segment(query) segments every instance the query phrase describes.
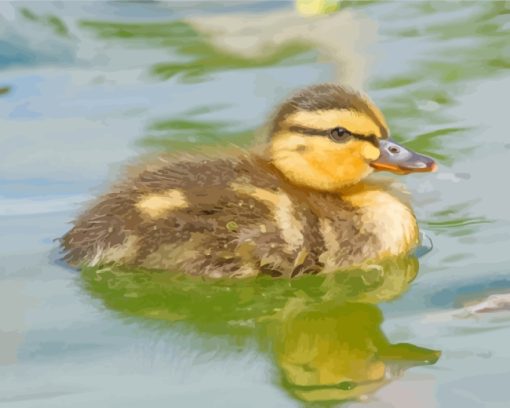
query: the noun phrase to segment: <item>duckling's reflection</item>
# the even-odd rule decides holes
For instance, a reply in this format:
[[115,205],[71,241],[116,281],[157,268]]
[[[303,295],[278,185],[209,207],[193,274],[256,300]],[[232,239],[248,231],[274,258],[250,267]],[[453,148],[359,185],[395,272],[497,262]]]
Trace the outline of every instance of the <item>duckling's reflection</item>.
[[294,397],[304,401],[341,401],[357,398],[375,391],[404,369],[417,365],[436,363],[440,352],[407,344],[391,344],[380,328],[383,318],[377,303],[395,298],[405,291],[417,274],[418,260],[411,258],[392,259],[383,265],[368,266],[361,270],[322,276],[310,276],[294,280],[261,279],[236,281],[206,281],[178,275],[145,271],[121,271],[113,268],[83,269],[82,274],[86,287],[110,308],[132,315],[172,322],[184,320],[196,331],[208,334],[228,334],[232,336],[255,336],[264,350],[269,350],[282,376],[278,381]]
[[441,352],[405,343],[391,344],[381,330],[383,315],[376,303],[393,299],[405,291],[418,272],[418,261],[414,258],[401,258],[360,271],[327,277],[324,282],[329,289],[321,302],[314,302],[309,298],[303,297],[290,299],[282,310],[275,314],[271,336],[275,360],[282,374],[282,385],[294,396],[305,401],[340,401],[356,399],[374,392],[407,368],[417,365],[436,363]]
[[339,305],[320,305],[302,308],[296,305],[288,305],[293,309],[279,327],[278,335],[274,337],[274,349],[275,359],[282,373],[283,385],[295,396],[304,401],[338,401],[358,398],[377,390],[404,368],[414,365],[435,363],[439,356],[439,352],[407,344],[391,344],[385,336],[380,327],[383,319],[380,310],[374,305],[359,303],[346,303]]

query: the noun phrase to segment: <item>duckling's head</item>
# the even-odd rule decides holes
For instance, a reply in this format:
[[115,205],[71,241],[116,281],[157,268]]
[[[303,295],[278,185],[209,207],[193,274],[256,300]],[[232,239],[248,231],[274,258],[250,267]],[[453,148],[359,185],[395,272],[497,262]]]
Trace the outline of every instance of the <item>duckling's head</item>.
[[334,84],[321,84],[304,89],[291,97],[277,111],[272,124],[269,152],[272,163],[294,184],[322,191],[336,191],[359,182],[375,170],[385,170],[401,174],[434,171],[436,166],[433,160],[413,152],[390,140],[388,127],[380,110],[365,97],[356,92]]

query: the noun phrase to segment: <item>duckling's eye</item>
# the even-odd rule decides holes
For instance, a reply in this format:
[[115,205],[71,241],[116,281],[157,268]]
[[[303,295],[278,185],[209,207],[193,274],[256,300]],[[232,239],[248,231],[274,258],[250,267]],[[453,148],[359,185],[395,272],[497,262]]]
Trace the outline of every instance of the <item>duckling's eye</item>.
[[352,135],[350,132],[343,128],[339,127],[331,130],[330,135],[330,139],[334,141],[339,143],[346,142]]

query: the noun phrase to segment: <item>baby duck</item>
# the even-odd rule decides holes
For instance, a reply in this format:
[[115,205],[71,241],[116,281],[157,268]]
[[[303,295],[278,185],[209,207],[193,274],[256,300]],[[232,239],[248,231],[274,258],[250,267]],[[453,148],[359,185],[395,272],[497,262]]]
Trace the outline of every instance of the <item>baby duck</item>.
[[272,120],[267,145],[251,151],[239,150],[221,157],[192,155],[170,159],[158,168],[147,168],[115,187],[75,221],[74,226],[61,240],[66,260],[73,266],[97,266],[110,264],[181,272],[215,278],[263,275],[293,277],[305,274],[326,273],[365,265],[408,254],[418,244],[418,228],[412,209],[383,186],[362,180],[376,170],[385,170],[400,174],[434,171],[436,165],[432,159],[413,152],[390,140],[388,127],[381,112],[368,98],[339,85],[322,84],[309,87],[295,94],[279,107]]

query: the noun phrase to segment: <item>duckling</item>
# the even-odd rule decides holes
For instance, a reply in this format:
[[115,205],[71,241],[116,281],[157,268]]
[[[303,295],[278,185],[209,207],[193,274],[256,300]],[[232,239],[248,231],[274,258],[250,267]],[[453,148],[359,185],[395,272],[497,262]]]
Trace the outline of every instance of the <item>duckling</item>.
[[73,227],[61,240],[67,263],[76,267],[116,264],[123,266],[180,272],[214,278],[237,278],[264,275],[290,277],[349,269],[408,254],[418,244],[418,227],[412,209],[387,188],[366,179],[375,171],[385,170],[399,174],[434,171],[436,166],[432,159],[413,152],[391,140],[383,114],[366,96],[340,85],[320,83],[295,93],[277,109],[270,124],[267,144],[251,150],[241,149],[218,156],[193,154],[170,158],[159,167],[148,167],[114,187],[76,220]]

